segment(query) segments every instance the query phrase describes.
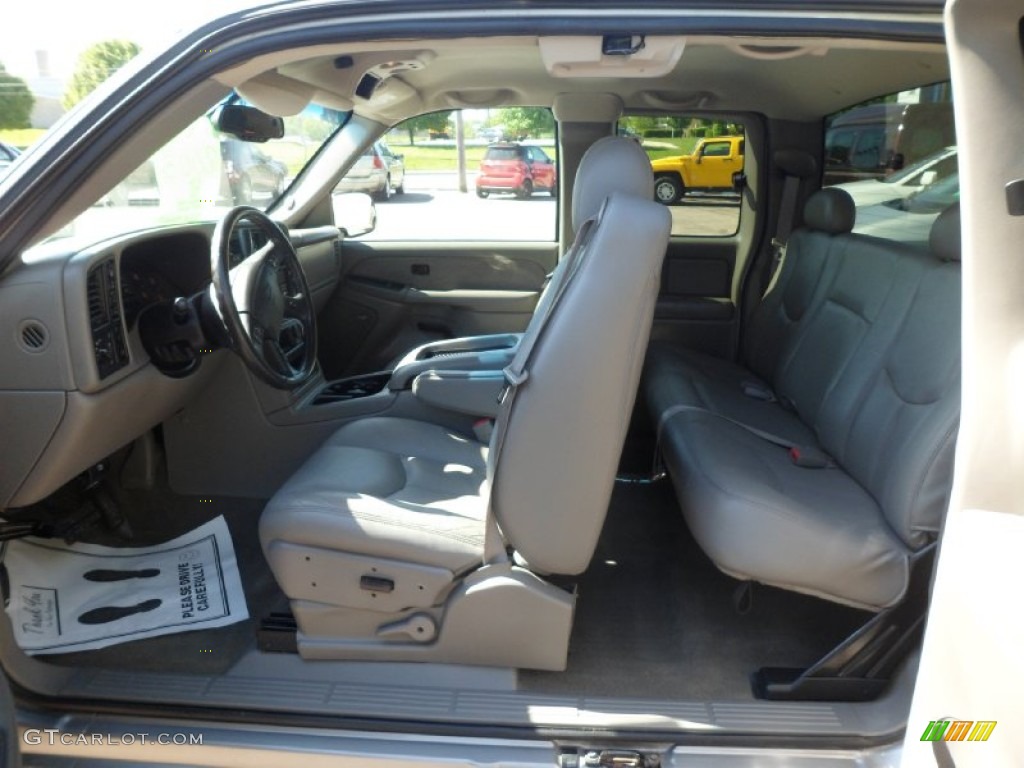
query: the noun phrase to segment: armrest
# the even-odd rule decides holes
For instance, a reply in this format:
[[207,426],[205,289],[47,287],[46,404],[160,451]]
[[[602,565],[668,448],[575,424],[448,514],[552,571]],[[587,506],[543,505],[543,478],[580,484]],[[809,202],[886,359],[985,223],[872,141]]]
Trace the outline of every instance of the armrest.
[[498,414],[500,394],[505,384],[505,377],[501,370],[460,371],[452,370],[432,370],[417,375],[412,384],[412,392],[419,399],[429,404],[446,410],[494,419]]
[[388,386],[393,391],[407,389],[416,377],[427,371],[448,370],[471,371],[485,370],[490,371],[499,370],[510,364],[522,334],[499,334],[493,335],[467,337],[434,342],[417,347],[404,356],[395,368]]
[[448,339],[426,343],[412,349],[400,360],[396,368],[413,362],[449,355],[509,349],[517,346],[522,336],[520,333],[505,333],[463,337]]

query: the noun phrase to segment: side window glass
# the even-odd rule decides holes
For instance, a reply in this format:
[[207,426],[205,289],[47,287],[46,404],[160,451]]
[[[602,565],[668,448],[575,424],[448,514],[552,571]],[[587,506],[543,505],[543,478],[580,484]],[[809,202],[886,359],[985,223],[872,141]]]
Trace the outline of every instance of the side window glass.
[[[360,239],[382,241],[418,240],[521,241],[557,241],[558,186],[557,151],[554,117],[547,108],[504,108],[485,110],[457,110],[422,115],[397,124],[378,146],[381,157],[356,162],[337,186],[336,193],[355,191],[369,193],[376,198],[376,228]],[[459,170],[460,151],[465,159],[463,175]],[[383,189],[390,178],[390,195]]]
[[857,210],[854,232],[904,242],[927,243],[932,221],[946,208],[959,199],[956,137],[953,120],[952,94],[948,82],[890,95],[852,106],[828,118],[825,127],[823,186],[835,185],[844,189],[853,197]]
[[828,166],[844,166],[850,163],[850,153],[857,136],[856,132],[851,130],[836,130],[826,135],[825,160]]
[[726,142],[713,142],[705,145],[703,153],[703,157],[728,157],[732,148],[730,144]]
[[713,121],[685,115],[666,116],[634,114],[623,117],[618,124],[618,134],[630,137],[637,141],[650,157],[655,179],[655,200],[669,207],[673,219],[672,236],[726,237],[734,235],[739,229],[740,199],[733,186],[733,176],[744,169],[744,126],[737,121]]
[[863,130],[858,138],[851,159],[851,164],[855,169],[872,171],[885,166],[887,158],[883,158],[885,147],[885,129],[880,127]]

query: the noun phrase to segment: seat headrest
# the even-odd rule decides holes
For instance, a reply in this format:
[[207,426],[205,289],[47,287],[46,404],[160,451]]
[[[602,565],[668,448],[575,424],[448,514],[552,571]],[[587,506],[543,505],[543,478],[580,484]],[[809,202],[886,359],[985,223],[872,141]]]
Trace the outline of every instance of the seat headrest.
[[930,230],[929,241],[930,250],[936,257],[943,261],[961,261],[961,232],[960,203],[956,202],[943,211],[935,220]]
[[852,230],[856,219],[856,206],[851,196],[845,190],[834,188],[826,188],[817,191],[807,200],[804,210],[804,222],[807,227],[834,235],[848,233]]
[[573,190],[572,225],[576,232],[587,219],[597,215],[606,199],[614,192],[620,193],[653,201],[653,174],[650,160],[637,141],[624,137],[607,136],[590,145],[580,161]]

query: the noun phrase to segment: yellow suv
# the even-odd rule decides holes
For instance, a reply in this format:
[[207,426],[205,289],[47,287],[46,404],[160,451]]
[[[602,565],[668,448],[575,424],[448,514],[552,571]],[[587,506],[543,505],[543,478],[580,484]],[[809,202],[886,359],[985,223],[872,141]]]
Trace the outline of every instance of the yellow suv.
[[687,192],[696,190],[705,191],[720,191],[733,189],[733,174],[744,169],[744,138],[740,136],[722,136],[713,138],[701,139],[696,145],[692,154],[666,157],[651,161],[655,177],[655,200],[667,205],[679,202]]

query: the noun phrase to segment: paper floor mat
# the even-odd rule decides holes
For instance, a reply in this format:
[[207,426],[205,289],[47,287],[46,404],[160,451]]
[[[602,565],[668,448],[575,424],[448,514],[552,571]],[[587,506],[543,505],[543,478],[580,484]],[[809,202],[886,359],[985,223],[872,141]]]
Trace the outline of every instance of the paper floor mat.
[[225,626],[249,618],[231,538],[223,517],[219,517],[190,532],[164,544],[139,548],[117,548],[86,544],[67,545],[57,540],[29,538],[9,542],[4,559],[10,586],[10,599],[6,609],[19,645],[27,654],[56,653],[97,649],[119,643],[174,633]]

